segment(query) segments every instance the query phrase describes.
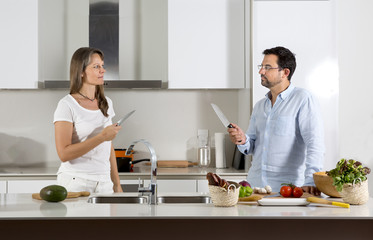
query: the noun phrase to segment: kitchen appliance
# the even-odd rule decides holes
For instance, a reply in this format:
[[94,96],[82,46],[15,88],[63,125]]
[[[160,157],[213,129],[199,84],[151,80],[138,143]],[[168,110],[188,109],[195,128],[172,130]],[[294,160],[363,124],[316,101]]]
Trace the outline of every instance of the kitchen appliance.
[[132,160],[132,157],[118,157],[116,158],[117,162],[118,172],[132,172],[133,170],[133,165],[140,162],[146,161],[150,161],[150,159],[146,159]]
[[126,150],[128,149],[115,149],[115,153],[116,157],[118,172],[132,172],[133,170],[133,165],[140,162],[145,161],[150,161],[150,159],[145,159],[133,160],[134,156],[133,157],[134,154],[133,149],[130,154],[131,155],[126,155]]

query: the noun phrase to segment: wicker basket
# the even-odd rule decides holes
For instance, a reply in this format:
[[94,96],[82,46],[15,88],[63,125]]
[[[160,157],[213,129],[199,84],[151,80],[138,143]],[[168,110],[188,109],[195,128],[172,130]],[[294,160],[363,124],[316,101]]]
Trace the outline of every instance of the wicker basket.
[[239,188],[240,188],[239,184],[232,182],[227,181],[230,185],[229,184],[228,190],[222,187],[217,186],[209,185],[209,190],[212,201],[214,205],[214,206],[223,207],[230,207],[236,205],[238,201],[239,195]]
[[365,180],[365,181],[352,184],[351,183],[345,184],[343,186],[341,193],[342,198],[344,202],[351,204],[358,205],[365,204],[369,199],[368,184],[368,180]]

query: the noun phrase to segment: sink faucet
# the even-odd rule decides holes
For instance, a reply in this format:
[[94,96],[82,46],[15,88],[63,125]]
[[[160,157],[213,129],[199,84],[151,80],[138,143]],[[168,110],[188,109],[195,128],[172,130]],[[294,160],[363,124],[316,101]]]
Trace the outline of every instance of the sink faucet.
[[149,204],[156,205],[157,203],[157,159],[155,151],[151,144],[146,140],[142,139],[132,142],[131,144],[127,149],[125,154],[129,156],[133,149],[133,148],[138,142],[142,142],[148,149],[150,151],[151,157],[151,181],[148,187],[145,187],[139,188],[139,193],[149,195],[150,199]]

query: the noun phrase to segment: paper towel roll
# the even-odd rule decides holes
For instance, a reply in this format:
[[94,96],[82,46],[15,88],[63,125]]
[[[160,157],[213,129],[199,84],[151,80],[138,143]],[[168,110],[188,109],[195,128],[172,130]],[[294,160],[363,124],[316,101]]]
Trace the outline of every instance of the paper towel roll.
[[225,144],[225,133],[215,133],[215,154],[216,164],[216,168],[226,168],[226,163]]

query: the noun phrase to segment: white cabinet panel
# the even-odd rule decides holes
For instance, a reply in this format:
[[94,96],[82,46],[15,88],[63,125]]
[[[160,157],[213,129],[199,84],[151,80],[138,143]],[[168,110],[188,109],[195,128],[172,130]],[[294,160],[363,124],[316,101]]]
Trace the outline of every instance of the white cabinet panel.
[[169,78],[169,88],[244,88],[244,57],[245,53],[244,42],[245,29],[244,25],[245,17],[245,8],[244,0],[172,0],[168,2],[168,56]]
[[[157,180],[158,192],[159,193],[181,192],[196,192],[196,184],[197,184],[196,180]],[[145,183],[145,187],[149,186],[150,180],[146,180]]]
[[36,193],[40,192],[41,189],[49,185],[52,185],[57,184],[57,180],[10,180],[12,181],[8,181],[8,193]]
[[197,192],[202,193],[209,193],[208,182],[207,180],[198,180],[197,183]]
[[6,186],[7,182],[5,181],[0,181],[0,193],[6,193],[7,192],[6,189],[7,191]]
[[13,0],[11,1],[3,1],[0,10],[0,25],[1,33],[0,44],[2,47],[2,52],[0,60],[0,65],[3,70],[0,80],[0,88],[7,88],[11,89],[16,88],[37,88],[38,80],[38,0]]

